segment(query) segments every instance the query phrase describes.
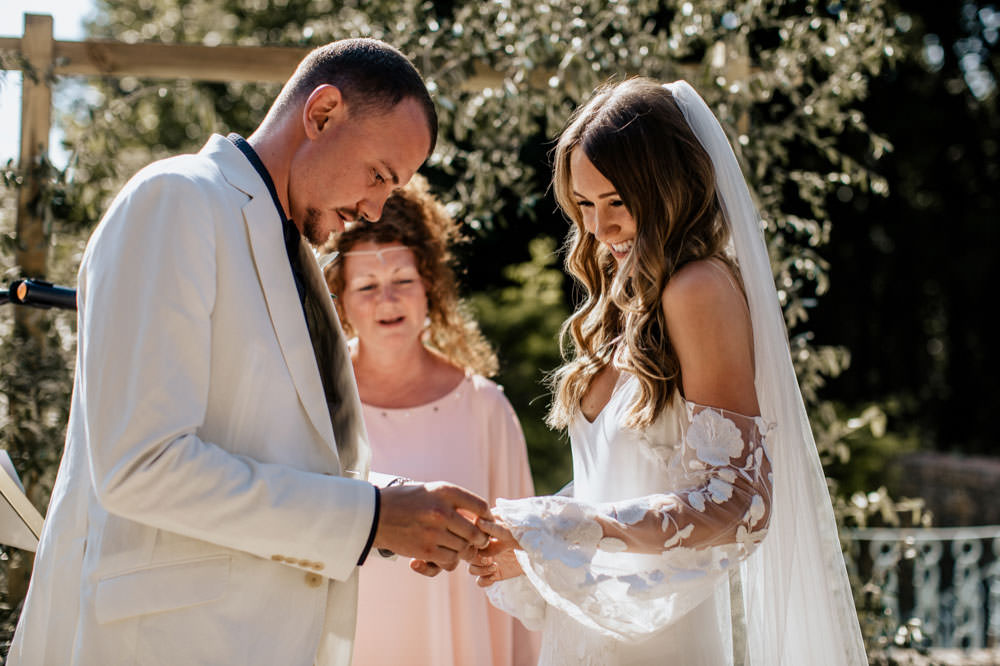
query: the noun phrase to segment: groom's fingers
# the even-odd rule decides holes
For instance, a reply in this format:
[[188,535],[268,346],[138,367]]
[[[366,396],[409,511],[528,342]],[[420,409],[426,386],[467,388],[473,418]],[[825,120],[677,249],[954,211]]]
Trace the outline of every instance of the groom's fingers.
[[451,532],[465,541],[471,548],[455,548],[461,559],[470,559],[473,550],[483,547],[488,543],[489,536],[477,526],[477,522],[494,520],[488,504],[483,498],[461,487],[447,484],[428,484],[447,502],[454,508],[456,519],[449,520],[447,529]]
[[[463,553],[468,545],[473,550],[485,547],[489,541],[489,536],[482,530],[476,526],[476,522],[471,521],[461,512],[457,510],[448,518],[446,525],[446,530],[463,541],[460,547],[453,548],[456,552]],[[468,557],[463,557],[463,559],[468,559]]]
[[[475,525],[478,520],[493,520],[488,503],[481,497],[459,486],[442,482],[425,484],[426,491],[436,500],[444,504],[440,508],[446,519],[445,529],[477,548],[485,546],[489,537]],[[460,553],[465,549],[463,548],[451,548]],[[444,511],[446,506],[451,511]]]
[[475,550],[486,545],[490,538],[474,524],[476,520],[490,520],[489,507],[482,498],[460,487],[445,483],[430,483],[387,487],[381,490],[381,508],[374,546],[388,549],[399,554],[431,562],[446,570],[454,569],[460,558],[468,559],[473,556]]
[[488,544],[490,537],[466,519],[456,513],[454,518],[448,521],[446,528],[452,535],[462,540],[462,545],[458,548],[453,549],[457,552],[463,552],[467,544],[476,549],[484,547]]
[[465,561],[472,561],[478,556],[480,549],[476,546],[467,542],[464,550],[458,552],[459,559]]
[[440,536],[437,545],[441,548],[447,549],[457,559],[469,559],[466,553],[470,551],[474,552],[478,552],[477,548],[469,543],[467,539],[451,531],[451,526],[449,526],[448,531]]
[[427,488],[433,492],[438,493],[441,498],[448,502],[456,509],[460,511],[464,510],[484,519],[492,521],[493,517],[488,502],[478,495],[459,486],[441,482],[427,483]]
[[510,532],[493,520],[476,519],[476,526],[491,537],[498,539],[503,539],[510,536]]
[[430,562],[423,560],[415,559],[410,561],[410,568],[414,571],[422,575],[429,577],[433,577],[441,573],[442,569],[432,562]]
[[454,571],[457,567],[461,560],[458,553],[446,547],[437,547],[428,558],[424,558],[429,562],[435,564],[447,571]]

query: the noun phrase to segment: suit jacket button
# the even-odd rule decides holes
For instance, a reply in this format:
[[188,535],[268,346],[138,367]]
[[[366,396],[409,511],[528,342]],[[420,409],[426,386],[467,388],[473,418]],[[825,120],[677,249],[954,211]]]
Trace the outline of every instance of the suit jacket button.
[[284,562],[285,558],[281,555],[280,554],[276,554],[271,556],[271,560],[278,562]]
[[323,581],[323,577],[318,574],[310,572],[310,573],[305,574],[305,580],[306,584],[310,587],[319,587]]

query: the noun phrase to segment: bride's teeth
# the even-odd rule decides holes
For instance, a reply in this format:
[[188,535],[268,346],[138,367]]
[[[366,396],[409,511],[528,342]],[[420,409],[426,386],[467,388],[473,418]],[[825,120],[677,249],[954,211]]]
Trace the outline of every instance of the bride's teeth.
[[629,251],[633,245],[633,241],[629,241],[619,244],[612,244],[612,248],[619,253],[625,253]]

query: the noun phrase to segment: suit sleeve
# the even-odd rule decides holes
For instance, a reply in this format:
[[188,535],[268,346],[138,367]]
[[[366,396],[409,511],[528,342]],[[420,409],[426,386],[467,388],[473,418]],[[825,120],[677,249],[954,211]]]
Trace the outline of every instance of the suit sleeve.
[[81,303],[79,339],[89,466],[95,494],[107,511],[131,520],[341,579],[351,575],[370,532],[374,509],[374,488],[366,482],[312,472],[241,456],[197,436],[206,418],[211,383],[228,380],[212,374],[212,313],[216,297],[217,220],[226,214],[216,181],[187,174],[152,172],[133,179],[116,200],[89,245],[80,275]]

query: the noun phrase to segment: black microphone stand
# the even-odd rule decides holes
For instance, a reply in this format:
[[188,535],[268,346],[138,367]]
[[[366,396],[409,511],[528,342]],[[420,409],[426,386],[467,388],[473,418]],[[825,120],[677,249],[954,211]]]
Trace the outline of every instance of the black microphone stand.
[[0,290],[0,305],[8,303],[39,308],[52,308],[72,310],[76,310],[76,290],[66,287],[54,285],[49,282],[33,279],[22,279],[11,282],[7,290]]

